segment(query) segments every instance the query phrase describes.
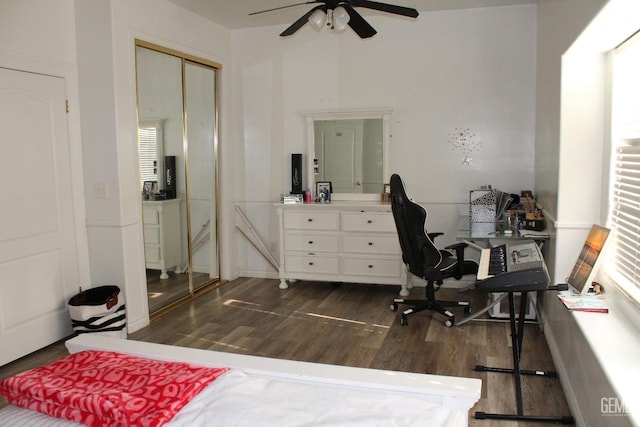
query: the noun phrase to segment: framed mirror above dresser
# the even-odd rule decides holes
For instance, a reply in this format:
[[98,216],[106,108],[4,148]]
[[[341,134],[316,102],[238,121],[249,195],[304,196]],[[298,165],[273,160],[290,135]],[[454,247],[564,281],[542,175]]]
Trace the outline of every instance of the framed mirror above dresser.
[[388,157],[391,134],[390,125],[392,109],[362,109],[356,110],[309,112],[304,113],[306,120],[307,156],[307,182],[309,189],[315,192],[316,182],[331,182],[333,190],[332,200],[349,200],[372,201],[379,200],[389,176]]

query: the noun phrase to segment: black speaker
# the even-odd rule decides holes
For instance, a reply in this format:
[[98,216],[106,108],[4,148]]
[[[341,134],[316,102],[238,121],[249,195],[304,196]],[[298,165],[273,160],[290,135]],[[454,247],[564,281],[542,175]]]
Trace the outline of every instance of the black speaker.
[[166,195],[166,199],[175,199],[177,194],[176,173],[176,156],[164,156],[164,188]]
[[291,194],[303,194],[302,183],[302,154],[292,154],[291,180],[292,186]]

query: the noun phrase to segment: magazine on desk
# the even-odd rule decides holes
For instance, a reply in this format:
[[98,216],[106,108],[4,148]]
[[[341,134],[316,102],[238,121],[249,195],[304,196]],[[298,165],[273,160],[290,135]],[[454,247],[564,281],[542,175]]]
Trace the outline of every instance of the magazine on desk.
[[558,293],[558,297],[565,307],[571,311],[593,312],[600,313],[608,313],[608,307],[605,300],[602,296],[592,295],[577,295],[570,292],[572,291],[563,291]]

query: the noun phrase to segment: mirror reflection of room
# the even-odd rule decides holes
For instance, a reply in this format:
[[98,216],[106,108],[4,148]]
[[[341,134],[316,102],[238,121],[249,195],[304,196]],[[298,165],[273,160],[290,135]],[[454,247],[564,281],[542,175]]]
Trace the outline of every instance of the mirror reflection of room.
[[319,120],[314,122],[315,155],[318,161],[318,173],[315,181],[331,181],[334,193],[381,193],[383,189],[383,136],[382,119],[372,119],[334,120]]
[[306,182],[317,200],[317,183],[331,183],[331,201],[365,200],[376,201],[380,199],[380,194],[384,192],[384,184],[388,182],[389,168],[388,154],[391,135],[390,128],[392,110],[387,108],[307,112],[303,113],[306,119],[307,151],[305,172],[307,177]]

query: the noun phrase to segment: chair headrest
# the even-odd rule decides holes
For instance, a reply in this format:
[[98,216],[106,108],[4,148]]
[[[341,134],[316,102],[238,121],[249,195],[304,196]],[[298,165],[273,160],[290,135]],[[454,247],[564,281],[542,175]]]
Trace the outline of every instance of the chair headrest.
[[404,185],[401,178],[398,174],[392,174],[391,178],[390,179],[390,191],[392,195],[396,194],[402,196],[402,198],[406,198],[407,197],[405,192]]

